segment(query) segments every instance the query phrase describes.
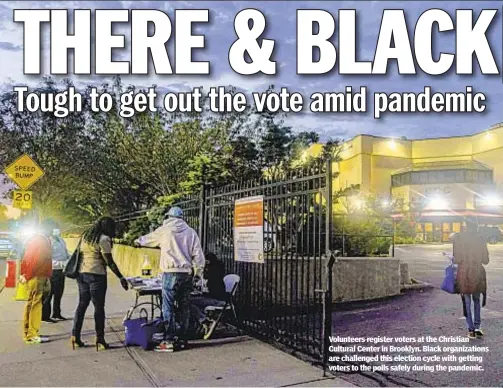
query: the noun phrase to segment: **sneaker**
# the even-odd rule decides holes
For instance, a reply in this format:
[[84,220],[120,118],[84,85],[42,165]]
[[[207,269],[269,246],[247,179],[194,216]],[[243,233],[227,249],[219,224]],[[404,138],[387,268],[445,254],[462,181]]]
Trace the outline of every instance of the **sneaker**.
[[43,322],[52,323],[56,323],[57,321],[51,318],[43,318],[42,320]]
[[46,337],[37,336],[29,339],[26,339],[25,342],[27,344],[36,344],[45,343],[49,342],[49,339]]
[[179,340],[175,342],[177,343],[176,344],[175,348],[178,350],[185,350],[187,348],[188,342],[187,340]]
[[469,330],[468,333],[468,338],[473,339],[477,338],[476,337],[475,331],[473,330]]
[[483,329],[476,329],[475,332],[476,337],[478,338],[482,338],[484,335],[483,331],[481,330]]
[[154,348],[155,353],[156,352],[174,352],[174,346],[172,342],[168,341],[163,341],[158,345]]

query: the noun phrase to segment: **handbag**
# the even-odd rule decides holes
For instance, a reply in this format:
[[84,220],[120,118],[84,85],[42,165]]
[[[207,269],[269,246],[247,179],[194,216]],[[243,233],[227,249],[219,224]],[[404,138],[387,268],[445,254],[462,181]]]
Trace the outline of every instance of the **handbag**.
[[79,241],[75,250],[66,264],[64,269],[63,272],[65,276],[72,279],[76,279],[78,276],[81,257],[81,253],[80,246],[81,248],[82,237]]
[[456,282],[457,268],[457,264],[453,264],[453,259],[451,256],[450,260],[450,264],[446,267],[444,279],[441,288],[444,291],[451,294],[455,294],[458,293]]

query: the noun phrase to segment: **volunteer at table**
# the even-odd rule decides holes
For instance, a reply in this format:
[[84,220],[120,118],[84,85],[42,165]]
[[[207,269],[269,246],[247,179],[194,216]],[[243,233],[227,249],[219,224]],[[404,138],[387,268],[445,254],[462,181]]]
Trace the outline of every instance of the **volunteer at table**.
[[[160,247],[161,251],[160,262],[160,268],[163,275],[162,308],[165,330],[164,340],[154,350],[160,352],[173,352],[177,348],[182,348],[186,345],[190,316],[190,303],[189,298],[192,288],[193,274],[199,276],[205,264],[204,254],[197,234],[183,219],[183,211],[178,207],[173,207],[169,211],[163,225],[151,233],[136,240],[135,244],[140,246],[155,247]],[[177,303],[180,316],[180,328],[177,332],[175,321],[175,300]]]

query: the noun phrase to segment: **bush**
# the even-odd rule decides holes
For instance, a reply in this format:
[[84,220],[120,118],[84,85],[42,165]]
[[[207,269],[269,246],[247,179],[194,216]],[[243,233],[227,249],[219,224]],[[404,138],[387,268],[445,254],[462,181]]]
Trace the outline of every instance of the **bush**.
[[335,231],[335,248],[343,252],[346,257],[388,256],[392,242],[392,235],[384,228],[379,219],[366,218],[364,219],[359,219],[344,217],[345,218],[334,221]]
[[415,237],[405,236],[397,236],[399,235],[395,236],[395,244],[414,244],[416,241]]

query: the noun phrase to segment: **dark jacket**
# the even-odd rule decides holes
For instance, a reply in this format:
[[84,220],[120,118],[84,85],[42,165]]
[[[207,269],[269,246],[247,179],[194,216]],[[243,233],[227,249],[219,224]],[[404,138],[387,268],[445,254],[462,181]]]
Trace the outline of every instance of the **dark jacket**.
[[453,249],[454,263],[458,264],[457,277],[457,285],[461,294],[466,294],[481,293],[486,294],[487,288],[486,274],[483,265],[489,264],[489,257],[487,244],[484,238],[474,233],[464,232],[459,234],[454,238]]
[[205,267],[204,276],[207,281],[208,292],[210,297],[219,300],[226,300],[227,296],[225,289],[225,285],[223,279],[225,275],[225,270],[224,266],[222,262],[218,260],[215,260],[208,263]]

